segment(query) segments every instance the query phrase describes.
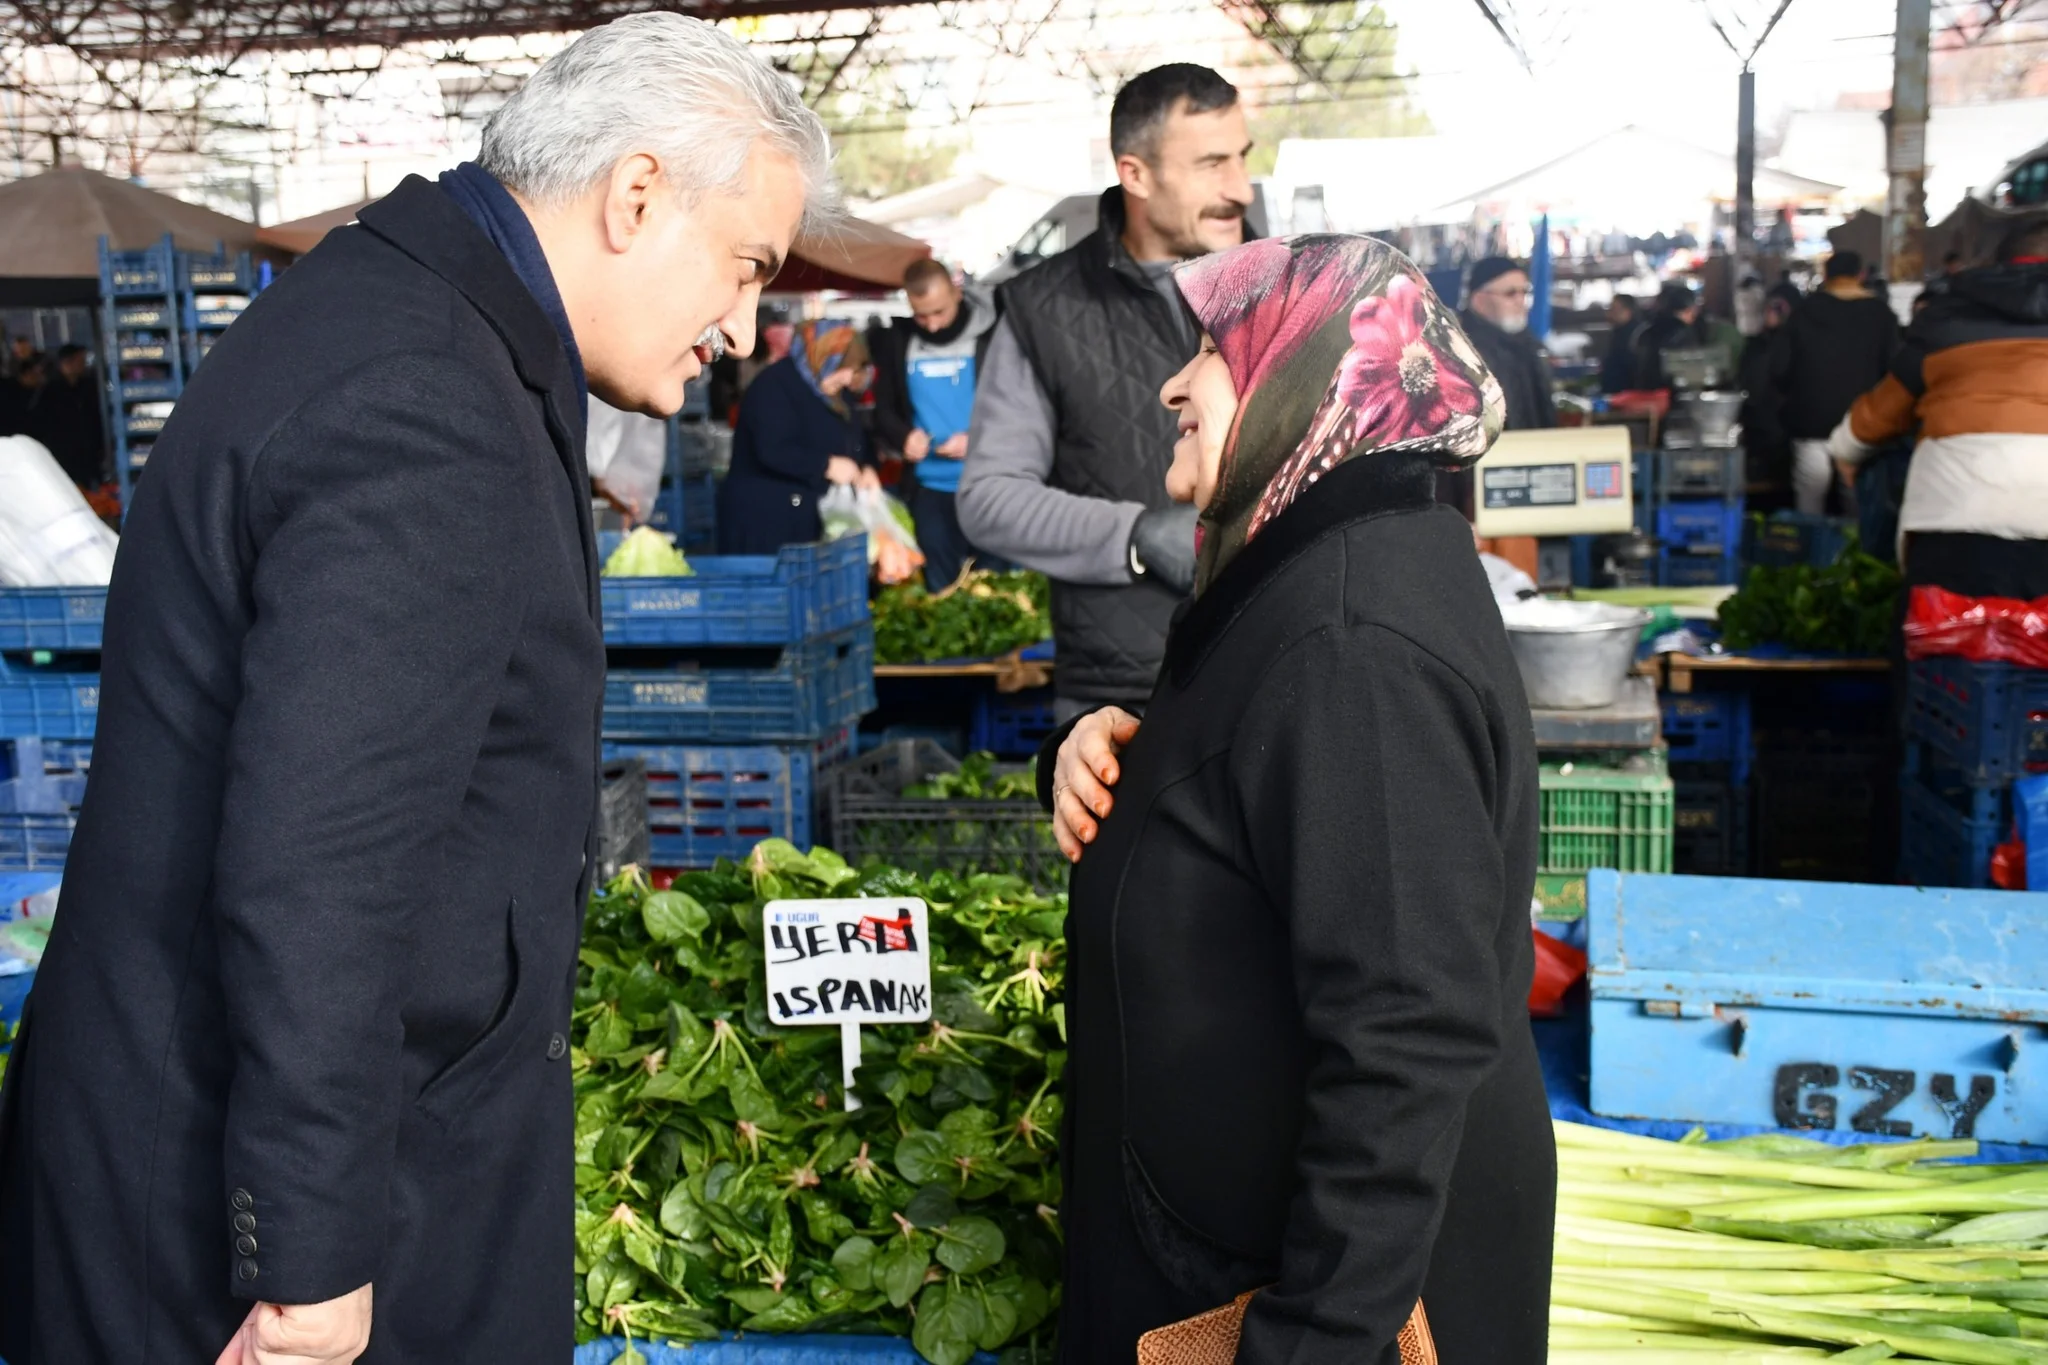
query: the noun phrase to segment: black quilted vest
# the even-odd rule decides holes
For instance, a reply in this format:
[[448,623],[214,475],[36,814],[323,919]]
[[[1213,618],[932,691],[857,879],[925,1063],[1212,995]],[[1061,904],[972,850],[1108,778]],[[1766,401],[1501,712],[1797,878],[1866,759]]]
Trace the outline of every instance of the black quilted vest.
[[[1002,310],[1053,405],[1057,420],[1051,486],[1079,495],[1158,507],[1170,502],[1163,487],[1177,435],[1176,417],[1158,401],[1160,389],[1194,355],[1193,333],[1184,344],[1165,300],[1120,243],[1124,222],[1121,190],[1112,188],[1102,197],[1098,230],[1075,246],[1001,287]],[[1053,583],[1052,608],[1057,654],[1056,690],[1063,699],[1141,706],[1151,694],[1178,595],[1143,580],[1122,588]]]

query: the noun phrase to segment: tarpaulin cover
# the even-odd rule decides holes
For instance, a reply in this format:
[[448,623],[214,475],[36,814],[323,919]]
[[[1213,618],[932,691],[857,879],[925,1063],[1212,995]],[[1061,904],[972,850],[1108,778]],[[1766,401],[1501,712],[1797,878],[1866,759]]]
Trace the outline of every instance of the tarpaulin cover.
[[2029,602],[2005,598],[1971,598],[1932,585],[1913,588],[1904,629],[1907,658],[1918,659],[1934,656],[1955,656],[1983,663],[2009,663],[2048,670],[2048,596]]

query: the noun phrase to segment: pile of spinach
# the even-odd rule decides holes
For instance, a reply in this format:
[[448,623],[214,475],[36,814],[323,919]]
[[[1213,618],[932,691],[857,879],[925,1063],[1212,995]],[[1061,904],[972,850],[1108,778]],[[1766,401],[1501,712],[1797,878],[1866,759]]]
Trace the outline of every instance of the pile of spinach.
[[994,657],[1050,639],[1049,586],[1043,575],[1027,572],[991,573],[969,568],[957,581],[935,594],[917,582],[884,589],[874,604],[877,662],[887,664],[927,663],[950,659]]
[[934,774],[927,780],[904,789],[903,796],[918,799],[1017,800],[1037,802],[1036,776],[1029,764],[1010,771],[998,771],[997,759],[993,753],[983,751],[970,754],[962,760],[957,771]]
[[918,875],[991,873],[1014,877],[1039,890],[1053,891],[1066,886],[1068,864],[1059,852],[1049,816],[1038,805],[1035,775],[1029,765],[1001,771],[992,753],[969,754],[954,771],[934,772],[894,794],[842,793],[837,828],[841,851],[856,867],[889,866]]
[[1723,642],[1737,651],[1772,642],[1799,649],[1867,656],[1885,655],[1895,623],[1902,580],[1897,570],[1851,543],[1833,564],[1820,568],[1805,565],[1751,568],[1740,591],[1722,603],[1718,613]]
[[[888,867],[855,871],[827,849],[805,854],[777,839],[758,846],[745,864],[687,874],[661,892],[630,868],[592,897],[587,916],[576,1001],[576,1306],[579,1338],[700,1339],[728,1330],[904,1333],[932,1365],[961,1365],[978,1349],[1003,1351],[1006,1365],[1049,1360],[1059,1267],[1058,1081],[1064,1064],[1063,897],[1036,896],[1012,878],[937,874],[927,882]],[[837,1029],[773,1026],[764,1001],[761,906],[779,897],[922,896],[930,906],[934,1017],[928,1025],[865,1027],[855,1112],[843,1109]],[[645,1361],[629,1344],[623,1365]]]

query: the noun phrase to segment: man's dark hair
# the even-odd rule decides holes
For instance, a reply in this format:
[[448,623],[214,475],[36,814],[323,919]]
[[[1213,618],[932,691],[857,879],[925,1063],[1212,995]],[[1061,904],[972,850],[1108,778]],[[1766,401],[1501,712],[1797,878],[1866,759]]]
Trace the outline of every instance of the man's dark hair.
[[1189,63],[1174,63],[1155,67],[1134,77],[1119,90],[1112,105],[1109,142],[1114,156],[1134,155],[1150,163],[1157,154],[1161,131],[1168,117],[1175,112],[1209,113],[1235,106],[1239,97],[1238,89],[1211,68]]
[[1658,300],[1660,309],[1665,313],[1674,315],[1696,306],[1701,301],[1692,286],[1681,280],[1672,280],[1664,283],[1660,290]]
[[1611,300],[1611,305],[1625,308],[1631,315],[1639,312],[1639,304],[1636,296],[1631,293],[1617,292]]
[[74,357],[87,354],[87,347],[74,343],[68,343],[61,346],[57,352],[57,361],[61,363]]
[[2031,258],[2048,257],[2048,221],[2037,221],[2017,227],[2007,234],[1998,247],[1997,261],[2002,264]]
[[1824,278],[1830,280],[1841,278],[1857,279],[1862,276],[1864,269],[1864,260],[1860,253],[1852,250],[1838,250],[1831,255],[1825,267]]
[[918,294],[936,282],[951,282],[951,271],[936,258],[926,257],[915,261],[904,271],[903,286],[906,294]]

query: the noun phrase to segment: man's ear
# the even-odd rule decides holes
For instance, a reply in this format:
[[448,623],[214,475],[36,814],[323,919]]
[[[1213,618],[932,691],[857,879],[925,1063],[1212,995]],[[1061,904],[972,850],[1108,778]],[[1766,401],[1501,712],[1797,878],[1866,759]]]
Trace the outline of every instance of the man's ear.
[[602,207],[603,229],[611,251],[624,253],[647,228],[655,195],[664,193],[660,163],[650,154],[636,153],[620,160],[606,182]]
[[1149,199],[1154,185],[1154,174],[1152,168],[1138,155],[1128,153],[1117,157],[1116,164],[1119,182],[1126,193],[1140,199]]

